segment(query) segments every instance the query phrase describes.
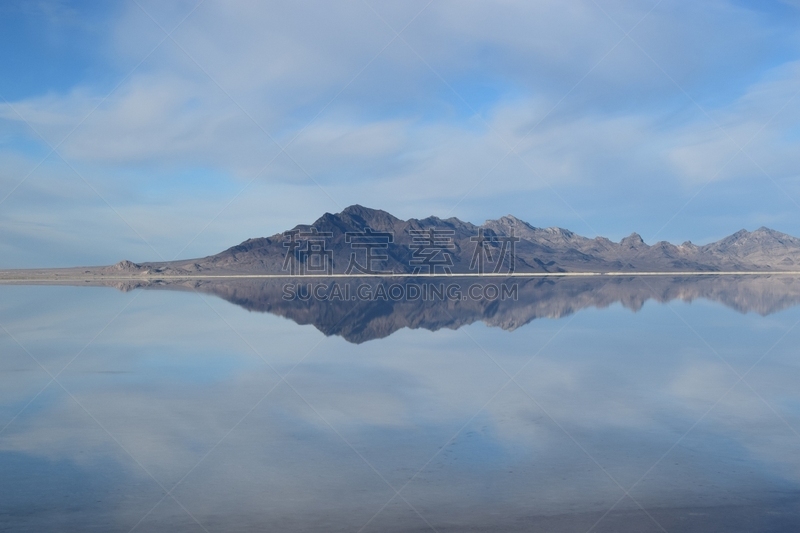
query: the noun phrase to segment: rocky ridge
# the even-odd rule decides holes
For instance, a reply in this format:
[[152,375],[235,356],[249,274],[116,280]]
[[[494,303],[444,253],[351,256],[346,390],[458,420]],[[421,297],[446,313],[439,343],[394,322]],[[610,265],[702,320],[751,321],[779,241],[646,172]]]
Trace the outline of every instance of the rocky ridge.
[[[761,271],[768,272],[800,270],[800,239],[763,227],[751,232],[743,230],[714,243],[698,246],[688,242],[678,245],[663,241],[648,245],[636,232],[616,243],[604,237],[588,238],[562,228],[537,228],[511,215],[478,226],[455,218],[441,219],[437,217],[402,220],[384,211],[353,205],[336,214],[326,213],[312,224],[295,226],[296,232],[326,234],[325,249],[330,255],[331,273],[346,273],[353,252],[359,265],[366,266],[366,251],[351,246],[346,234],[370,231],[392,234],[392,242],[374,251],[386,257],[369,265],[374,272],[410,275],[425,254],[414,233],[431,230],[447,233],[446,248],[434,254],[440,259],[448,257],[447,263],[432,267],[436,273],[443,273],[445,266],[452,273],[476,273],[475,253],[478,235],[483,234],[487,253],[483,271],[530,273],[605,272]],[[207,257],[182,261],[135,263],[124,261],[106,269],[106,273],[121,273],[159,275],[248,274],[286,274],[287,237],[283,233],[271,236],[249,239],[220,253]],[[515,244],[513,262],[507,246],[504,254],[502,239],[512,236],[519,239]],[[422,265],[421,273],[429,273],[431,267]]]

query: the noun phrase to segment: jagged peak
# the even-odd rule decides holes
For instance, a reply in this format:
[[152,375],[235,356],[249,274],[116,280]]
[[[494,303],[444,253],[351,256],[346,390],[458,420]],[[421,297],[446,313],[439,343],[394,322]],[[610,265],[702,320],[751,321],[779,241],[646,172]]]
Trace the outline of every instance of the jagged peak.
[[[347,207],[337,214],[327,212],[317,219],[311,226],[344,229],[348,226],[355,225],[356,227],[367,226],[375,228],[390,226],[399,220],[388,212],[381,210],[364,207],[357,203]],[[299,225],[294,229],[307,229],[309,225]]]
[[743,244],[752,240],[759,242],[770,241],[787,242],[797,242],[796,238],[778,231],[763,226],[750,233],[745,229],[740,230],[733,234],[713,244]]
[[510,214],[503,216],[496,221],[509,225],[514,226],[518,225],[521,226],[528,226],[530,225],[526,222],[513,215]]
[[552,226],[554,227],[549,227],[542,230],[541,231],[551,234],[559,235],[568,238],[574,236],[574,233],[571,231],[563,228]]
[[[719,241],[701,246],[685,241],[679,247],[663,240],[649,246],[638,233],[634,232],[617,243],[601,236],[589,239],[562,227],[537,228],[511,214],[487,221],[479,227],[452,217],[447,219],[431,216],[421,219],[411,218],[406,221],[397,218],[385,211],[354,204],[347,207],[337,214],[326,213],[311,225],[299,225],[294,228],[306,231],[314,227],[320,231],[332,231],[334,236],[332,246],[343,245],[341,235],[349,231],[360,231],[369,226],[372,230],[394,232],[401,246],[408,230],[433,227],[456,230],[457,239],[465,239],[476,234],[479,228],[499,235],[512,233],[521,238],[526,251],[535,250],[541,254],[564,254],[563,262],[583,261],[586,265],[596,260],[598,265],[615,264],[611,252],[625,252],[620,268],[635,268],[632,262],[643,252],[652,250],[651,254],[642,255],[643,261],[659,257],[659,252],[672,258],[678,250],[682,257],[701,262],[707,257],[711,268],[725,261],[746,265],[776,264],[787,254],[800,265],[800,239],[779,232],[763,226],[752,232],[743,229]],[[250,239],[220,254],[227,261],[232,254],[237,261],[250,252],[259,262],[272,251],[272,245],[282,257],[286,250],[282,247],[283,233],[269,238]],[[129,262],[113,267],[118,270],[126,269],[131,272],[146,268]],[[557,255],[546,265],[558,265],[562,257]]]
[[662,240],[663,241],[659,241],[653,245],[654,247],[665,248],[676,248],[676,246],[668,241]]
[[518,217],[509,214],[495,220],[486,220],[483,225],[483,227],[498,226],[512,228],[516,228],[524,230],[535,230],[537,229],[527,222],[518,218]]
[[620,242],[621,245],[628,246],[632,246],[641,245],[645,244],[643,239],[638,233],[634,232],[627,237],[623,238]]
[[409,219],[409,222],[416,222],[420,224],[429,225],[439,223],[444,221],[436,216],[432,216],[434,215],[419,219],[415,218]]
[[354,204],[345,208],[339,215],[359,216],[363,218],[386,217],[397,218],[387,212],[379,209],[375,209],[363,206],[359,204]]
[[[328,220],[333,219],[338,217],[338,215],[328,212],[326,212],[316,220],[315,223],[324,220]],[[303,224],[299,224],[298,226],[303,226]]]
[[767,227],[762,226],[757,229],[750,234],[762,236],[760,235],[768,236],[779,239],[790,238],[794,238],[789,235]]

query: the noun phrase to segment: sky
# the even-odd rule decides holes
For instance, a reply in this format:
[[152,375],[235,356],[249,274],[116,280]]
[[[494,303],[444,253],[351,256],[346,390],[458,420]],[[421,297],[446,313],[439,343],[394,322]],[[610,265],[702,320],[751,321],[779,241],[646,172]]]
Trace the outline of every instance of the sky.
[[180,259],[210,255],[251,237],[268,236],[356,203],[388,211],[399,217],[454,216],[478,224],[510,213],[538,227],[560,226],[590,237],[601,235],[617,240],[636,230],[650,244],[659,241],[708,243],[740,230],[766,226],[800,237],[800,1],[760,1],[464,0],[282,1],[18,0],[0,4],[0,268],[53,267]]

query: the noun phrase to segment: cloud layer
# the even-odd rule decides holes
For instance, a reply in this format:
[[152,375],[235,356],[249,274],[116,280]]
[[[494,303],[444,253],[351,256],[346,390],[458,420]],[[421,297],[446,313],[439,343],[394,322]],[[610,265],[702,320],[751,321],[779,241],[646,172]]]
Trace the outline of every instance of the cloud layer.
[[[243,238],[272,233],[356,202],[386,209],[400,216],[453,215],[477,222],[511,212],[539,226],[560,225],[589,235],[604,234],[616,239],[636,229],[646,237],[702,242],[763,223],[799,235],[798,130],[800,71],[796,7],[788,4],[769,8],[719,0],[700,4],[595,2],[362,2],[206,2],[200,3],[133,2],[106,14],[102,49],[91,59],[101,66],[65,87],[56,78],[21,97],[0,100],[0,200],[0,227],[12,237],[3,244],[20,255],[2,266],[69,264],[76,256],[112,262],[123,255],[142,260],[210,254]],[[42,17],[76,39],[88,39],[85,28],[73,22],[90,15],[71,5],[69,9],[11,13],[25,21]],[[58,245],[63,233],[79,234],[87,244],[70,255]],[[27,219],[43,221],[37,243],[27,242],[22,227]],[[20,183],[55,145],[58,150]],[[17,94],[10,85],[0,93]]]

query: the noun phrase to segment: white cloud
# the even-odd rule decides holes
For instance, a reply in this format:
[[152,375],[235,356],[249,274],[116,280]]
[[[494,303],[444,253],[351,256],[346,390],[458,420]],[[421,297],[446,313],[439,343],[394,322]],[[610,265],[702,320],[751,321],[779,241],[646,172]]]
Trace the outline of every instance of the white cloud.
[[[186,199],[209,206],[203,213],[219,212],[236,192],[276,158],[258,182],[280,186],[284,201],[263,200],[276,216],[284,202],[285,198],[316,198],[307,206],[296,206],[283,224],[315,219],[322,204],[330,211],[358,201],[408,216],[448,213],[463,196],[473,190],[453,214],[481,220],[510,211],[514,201],[529,198],[530,215],[553,217],[541,223],[570,225],[592,215],[598,233],[628,233],[660,225],[710,179],[723,183],[753,175],[753,166],[735,163],[722,168],[736,148],[729,135],[742,145],[759,131],[746,151],[776,178],[796,176],[796,106],[788,105],[761,132],[760,129],[789,99],[800,83],[796,64],[790,57],[792,37],[781,34],[763,17],[721,0],[701,5],[659,6],[630,35],[709,113],[710,119],[593,2],[434,2],[370,64],[394,34],[365,4],[205,2],[104,101],[108,88],[89,80],[64,93],[53,92],[0,105],[0,125],[9,148],[21,138],[18,112],[53,145],[61,142],[83,120],[58,149],[119,207],[117,198],[138,198],[144,205],[131,209],[132,226],[160,226],[169,241],[188,233],[173,213],[192,211],[182,206]],[[110,24],[109,52],[117,70],[126,73],[164,38],[163,32],[134,3],[117,13]],[[649,12],[652,4],[600,3],[626,32]],[[196,5],[144,3],[145,9],[169,31]],[[376,4],[373,6],[396,30],[408,23],[425,4]],[[156,179],[192,187],[157,207],[147,198]],[[224,194],[205,179],[175,179],[199,169],[215,176]],[[775,42],[785,44],[774,69],[764,68]],[[647,214],[649,219],[625,222],[621,229],[618,213]],[[542,191],[555,197],[559,210],[549,211]],[[251,231],[264,223],[257,219],[237,219]],[[297,136],[284,155],[270,137],[284,145]],[[514,154],[500,160],[515,145],[522,161]]]

